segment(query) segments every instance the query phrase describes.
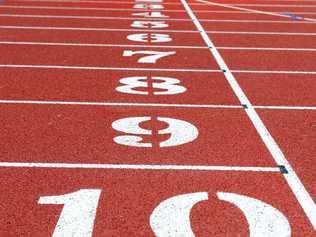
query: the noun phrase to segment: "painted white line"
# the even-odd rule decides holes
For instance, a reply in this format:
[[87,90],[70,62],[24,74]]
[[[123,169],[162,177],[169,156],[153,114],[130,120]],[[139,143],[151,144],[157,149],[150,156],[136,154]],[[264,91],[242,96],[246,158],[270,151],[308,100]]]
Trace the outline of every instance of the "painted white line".
[[[108,0],[110,1],[104,0],[98,0],[100,1],[94,0],[17,0],[13,2],[65,2],[76,3],[80,2],[87,3],[105,3],[124,4],[135,4],[135,1],[114,1]],[[316,2],[316,0],[279,0],[274,2],[301,2],[299,3],[306,2]],[[183,5],[179,2],[163,2],[164,5]],[[204,4],[196,3],[191,3],[190,1],[190,5],[202,5]],[[226,3],[229,4],[236,4],[234,3]],[[9,1],[12,2],[14,1]]]
[[293,7],[306,8],[316,8],[316,5],[305,5],[289,4],[230,4],[228,5],[235,6],[246,6],[263,7],[285,7],[289,8]]
[[314,33],[306,33],[288,32],[253,32],[235,31],[206,31],[207,33],[218,34],[236,34],[249,35],[247,34],[254,35],[291,35],[296,36],[294,35],[303,36],[316,36],[316,32]]
[[[10,3],[13,2],[51,2],[74,3],[90,3],[105,4],[109,4],[107,3],[114,4],[135,4],[135,1],[105,1],[99,0],[101,1],[87,0],[79,0],[81,1],[73,0],[18,0],[14,1],[10,1]],[[164,6],[165,5],[183,5],[179,2],[162,2]],[[191,3],[194,5],[201,5],[203,4],[197,3]],[[158,4],[157,2],[156,4]]]
[[[253,9],[243,8],[232,5],[218,3],[209,1],[201,0],[195,0],[195,1],[206,4],[207,5],[216,6],[220,6],[226,8],[227,8],[244,11],[261,14],[268,15],[276,16],[281,17],[288,18],[292,18],[291,16],[282,14],[269,11],[270,12],[264,11],[262,11]],[[309,18],[305,18],[305,17],[299,20],[304,21],[316,22],[316,19]]]
[[316,110],[316,106],[262,106],[258,105],[256,106],[252,106],[256,109],[261,109],[278,110]]
[[118,47],[131,48],[129,47],[138,48],[177,48],[182,49],[180,48],[187,49],[207,49],[207,47],[205,46],[180,46],[176,45],[170,46],[171,45],[166,46],[162,45],[143,45],[125,44],[127,45],[119,44],[102,44],[82,43],[71,43],[51,42],[35,42],[7,41],[0,41],[0,45],[4,44],[7,45],[29,45],[42,46],[40,45],[47,46],[66,46],[87,47]]
[[164,32],[169,33],[167,32],[176,33],[198,33],[197,31],[191,30],[160,30],[140,29],[121,29],[101,28],[89,28],[69,27],[65,27],[45,26],[14,26],[2,25],[1,27],[0,25],[0,29],[19,29],[38,30],[60,30],[79,31],[91,31],[116,32],[114,31],[121,32]]
[[152,71],[179,72],[222,72],[221,70],[211,69],[199,69],[181,68],[177,69],[171,68],[127,68],[121,67],[123,68],[117,67],[102,67],[86,66],[82,66],[52,65],[32,65],[12,64],[0,64],[0,68],[22,68],[43,69],[47,69],[78,70],[99,70],[104,71],[108,70],[117,71]]
[[[169,33],[167,32],[174,33],[199,33],[198,31],[192,30],[154,30],[144,29],[140,30],[134,29],[121,29],[99,28],[88,28],[66,27],[44,26],[24,26],[0,25],[0,29],[17,29],[22,30],[20,29],[33,30],[59,30],[80,31],[90,31],[117,32],[164,32]],[[237,34],[266,35],[290,35],[311,36],[315,36],[316,32],[314,33],[307,33],[285,32],[255,32],[233,31],[206,31],[207,33],[218,34]]]
[[[191,108],[195,108],[218,109],[244,109],[244,107],[240,105],[229,105],[207,104],[175,104],[153,103],[134,103],[112,102],[90,102],[84,101],[86,102],[80,101],[58,101],[36,100],[0,100],[0,104],[18,104],[47,105],[66,105],[85,106],[89,106],[116,107],[120,106],[124,107],[168,107]],[[254,105],[253,108],[257,109],[280,110],[316,110],[316,106],[286,106]]]
[[[164,45],[145,45],[123,44],[104,44],[82,43],[73,43],[51,42],[35,42],[15,41],[0,41],[0,45],[4,44],[7,45],[20,45],[51,46],[64,46],[87,47],[122,47],[127,48],[131,47],[136,48],[165,48],[194,49],[206,49],[209,47],[203,46],[198,46]],[[242,50],[275,51],[316,51],[316,48],[268,48],[246,47],[224,47],[218,46],[217,49],[228,50]]]
[[[77,19],[98,20],[143,20],[146,18],[126,17],[122,17],[90,16],[66,15],[39,15],[19,14],[0,14],[0,17],[22,18],[34,18],[55,19]],[[215,22],[226,23],[224,22],[231,23],[265,23],[270,24],[268,23],[289,24],[315,24],[315,22],[301,21],[297,21],[289,20],[291,21],[284,20],[280,21],[272,20],[245,20],[225,19],[200,19],[200,22]],[[184,21],[191,22],[191,19],[175,18],[155,18],[155,20],[160,19],[158,20],[169,21]]]
[[312,198],[305,188],[303,184],[288,161],[287,160],[282,151],[270,133],[257,113],[255,109],[240,86],[232,73],[222,57],[198,20],[188,4],[187,4],[186,0],[180,0],[199,31],[207,46],[210,47],[210,51],[213,56],[221,69],[225,70],[224,74],[227,80],[235,94],[238,98],[241,104],[248,106],[245,110],[249,118],[256,129],[262,140],[265,144],[267,148],[270,152],[277,165],[283,165],[287,169],[288,173],[283,175],[288,184],[304,211],[307,217],[313,226],[316,231],[316,205]]
[[[0,14],[0,17],[4,17],[23,18],[44,18],[51,19],[49,18],[62,19],[79,19],[98,20],[143,20],[147,18],[141,17],[118,17],[98,16],[91,16],[83,15],[85,16],[75,15],[39,15],[19,14]],[[155,20],[170,21],[186,21],[191,22],[191,19],[175,18],[155,18]]]
[[231,23],[256,23],[254,24],[260,23],[260,24],[264,23],[269,24],[273,24],[277,23],[278,24],[315,24],[316,22],[312,21],[288,20],[251,20],[243,20],[225,19],[201,19],[200,22],[215,22],[226,23],[224,22]]
[[[90,7],[63,7],[43,6],[26,6],[6,5],[0,5],[0,8],[17,9],[35,9],[62,10],[76,10],[89,11],[87,10],[96,11],[119,11],[134,12],[138,12],[143,11],[143,9],[139,9],[119,8],[103,8],[99,7],[95,8]],[[197,10],[194,12],[203,13],[221,12],[224,13],[241,13],[243,12],[232,11],[228,11],[208,10]],[[185,10],[167,10],[163,9],[158,11],[169,12],[181,12],[185,13]],[[310,13],[315,14],[315,12],[297,12],[291,11],[291,13],[295,13],[308,14]],[[276,13],[274,14],[280,15],[279,11],[274,12],[272,10],[271,13]],[[251,14],[252,14],[256,12],[251,12]],[[303,18],[306,19],[308,18]]]
[[280,48],[262,47],[232,47],[234,46],[228,47],[224,47],[218,46],[217,49],[228,50],[246,50],[263,51],[308,51],[316,51],[316,48]]
[[45,105],[66,105],[87,106],[105,106],[109,107],[111,106],[118,107],[116,106],[135,107],[172,107],[193,108],[203,108],[224,109],[239,109],[244,108],[240,105],[223,105],[201,104],[174,104],[152,103],[125,103],[121,102],[117,103],[113,102],[87,102],[65,101],[59,101],[27,100],[0,100],[0,104],[24,104]]
[[249,167],[227,166],[208,166],[198,165],[200,166],[194,165],[157,165],[135,164],[94,164],[72,163],[39,163],[17,162],[0,162],[0,167],[15,168],[48,168],[71,169],[116,169],[139,170],[182,170],[187,171],[185,170],[200,171],[245,171],[250,172],[248,171],[257,172],[275,172],[279,173],[281,172],[279,167]]
[[[177,69],[173,68],[137,68],[103,67],[86,66],[62,65],[36,65],[16,64],[0,64],[0,68],[21,68],[44,69],[51,69],[74,70],[102,70],[107,71],[105,70],[120,71],[155,71],[178,72],[223,72],[222,70],[212,69],[199,69],[181,68]],[[265,70],[267,71],[261,70],[230,70],[231,72],[238,73],[271,74],[301,74],[316,75],[316,71],[277,71]]]
[[[136,12],[140,12],[144,11],[144,9],[124,8],[113,8],[93,7],[68,7],[48,6],[28,6],[6,5],[0,5],[0,8],[19,9],[39,9],[58,10],[77,10],[86,11],[90,10],[95,11],[117,11]],[[185,12],[185,10],[171,10],[161,9],[159,11],[168,12]],[[154,11],[158,11],[158,10],[152,10]]]
[[246,73],[263,74],[301,74],[312,75],[316,75],[316,71],[283,71],[275,70],[277,71],[269,70],[230,70],[231,72],[236,73]]

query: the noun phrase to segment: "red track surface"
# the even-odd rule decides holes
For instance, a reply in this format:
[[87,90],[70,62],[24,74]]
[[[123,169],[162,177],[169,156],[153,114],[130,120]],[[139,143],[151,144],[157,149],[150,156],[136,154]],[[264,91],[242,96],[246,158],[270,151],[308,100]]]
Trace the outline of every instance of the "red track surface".
[[[254,0],[197,1],[193,0],[165,0],[160,3],[136,3],[132,0],[88,0],[84,1],[50,0],[10,0],[0,3],[0,176],[2,181],[0,196],[0,237],[69,237],[138,236],[177,237],[210,236],[227,237],[240,236],[263,237],[315,237],[316,223],[315,187],[316,127],[316,1]],[[147,10],[160,4],[164,9]],[[161,57],[152,59],[153,53]]]

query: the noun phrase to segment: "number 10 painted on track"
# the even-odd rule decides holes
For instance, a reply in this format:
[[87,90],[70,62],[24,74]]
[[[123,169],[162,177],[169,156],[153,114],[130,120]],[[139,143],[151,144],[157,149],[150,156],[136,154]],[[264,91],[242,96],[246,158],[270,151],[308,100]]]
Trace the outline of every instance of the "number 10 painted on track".
[[[62,204],[64,205],[58,221],[54,231],[52,237],[91,237],[93,233],[93,227],[96,216],[98,204],[101,193],[101,189],[82,189],[75,192],[58,196],[50,196],[40,197],[38,203],[41,204],[53,204],[57,205]],[[160,202],[153,210],[149,218],[150,226],[156,237],[196,237],[191,229],[190,216],[191,210],[194,205],[202,201],[208,200],[208,192],[198,192],[196,193],[191,193],[174,196]],[[248,223],[250,237],[291,237],[291,227],[286,217],[278,210],[272,206],[260,200],[239,194],[224,192],[217,192],[217,198],[222,201],[228,202],[241,210],[245,217]]]

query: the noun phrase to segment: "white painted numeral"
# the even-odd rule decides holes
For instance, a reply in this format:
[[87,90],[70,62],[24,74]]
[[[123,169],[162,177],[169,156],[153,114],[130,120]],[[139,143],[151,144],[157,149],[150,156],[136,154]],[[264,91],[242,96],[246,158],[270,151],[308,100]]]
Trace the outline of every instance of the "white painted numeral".
[[249,227],[250,237],[276,237],[274,236],[283,237],[291,237],[291,228],[289,223],[286,217],[278,210],[272,206],[257,199],[237,194],[232,193],[218,192],[217,195],[219,199],[230,203],[235,205],[242,211],[246,218],[248,222]]
[[131,25],[131,27],[136,28],[151,28],[155,29],[166,28],[170,26],[164,21],[134,21]]
[[141,16],[145,18],[169,18],[169,16],[165,15],[160,12],[156,12],[157,11],[153,12],[144,12],[136,13],[132,13],[133,16]]
[[144,56],[137,60],[139,61],[136,62],[141,63],[156,63],[158,59],[169,56],[173,55],[177,52],[173,51],[166,52],[154,51],[138,51],[128,50],[124,50],[123,55],[124,57],[128,57],[139,54],[148,54],[151,56]]
[[[233,193],[218,192],[217,197],[221,200],[228,202],[235,205],[242,211],[246,218],[249,226],[250,237],[291,237],[291,228],[287,219],[280,211],[270,205],[263,202],[257,199]],[[195,236],[191,228],[190,219],[190,212],[194,205],[200,202],[208,199],[208,195],[205,191],[198,193],[192,193],[175,196],[168,199],[162,202],[155,208],[150,217],[150,224],[153,231],[157,237],[163,237],[167,236],[174,237],[195,237]]]
[[142,9],[155,10],[159,10],[164,9],[163,5],[159,4],[153,4],[147,3],[141,4],[143,3],[139,3],[134,5],[134,9]]
[[168,42],[172,41],[172,38],[167,34],[166,34],[148,33],[142,33],[138,34],[131,34],[127,36],[127,39],[131,41],[140,42],[160,43]]
[[155,208],[150,217],[150,225],[153,231],[157,237],[167,237],[165,236],[174,237],[195,237],[195,236],[191,228],[190,215],[191,210],[193,206],[199,202],[203,201],[208,199],[208,195],[205,191],[200,193],[194,193],[179,195],[168,199],[163,201]]
[[[129,134],[131,135],[126,135],[118,136],[114,138],[114,142],[118,144],[137,147],[152,147],[152,143],[147,142],[147,143],[141,141],[143,140],[142,136],[134,136],[137,135],[151,135],[153,134],[152,130],[144,129],[139,126],[143,122],[150,121],[152,117],[130,117],[117,120],[112,123],[112,127],[117,131]],[[166,141],[160,142],[159,147],[169,147],[181,145],[190,142],[194,140],[198,137],[198,131],[196,127],[190,123],[182,120],[170,118],[162,117],[158,117],[157,120],[163,122],[167,123],[169,125],[166,129],[158,130],[158,134],[170,134],[170,137]]]
[[[174,78],[162,77],[153,77],[149,78],[145,76],[135,76],[137,77],[132,77],[122,78],[119,82],[123,85],[116,88],[116,90],[122,93],[132,94],[143,95],[149,95],[149,91],[148,90],[150,85],[149,81],[152,80],[159,81],[161,82],[152,82],[151,84],[152,88],[157,89],[162,89],[165,91],[155,91],[154,90],[153,95],[171,95],[175,94],[184,93],[186,90],[186,88],[177,84],[181,83],[180,80]],[[146,88],[146,90],[137,90],[137,88]]]
[[50,204],[55,205],[64,204],[62,211],[57,224],[53,233],[52,237],[90,237],[92,236],[95,217],[99,199],[100,198],[101,190],[97,189],[82,189],[75,192],[62,195],[58,196],[50,196],[40,197],[38,201],[39,204]]

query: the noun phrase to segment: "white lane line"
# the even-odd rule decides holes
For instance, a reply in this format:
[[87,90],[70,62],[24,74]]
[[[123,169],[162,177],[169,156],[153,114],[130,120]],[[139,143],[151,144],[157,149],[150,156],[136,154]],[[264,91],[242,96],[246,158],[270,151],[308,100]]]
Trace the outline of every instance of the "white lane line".
[[[127,17],[123,17],[89,16],[67,15],[40,15],[18,14],[0,14],[0,17],[22,18],[34,18],[55,19],[77,19],[98,20],[143,20],[147,18]],[[201,22],[215,22],[226,23],[224,22],[231,23],[264,23],[271,24],[269,23],[288,24],[315,24],[315,22],[301,21],[297,21],[289,20],[291,21],[284,20],[280,21],[272,20],[246,20],[226,19],[200,19]],[[191,22],[191,19],[175,18],[155,18],[155,20],[168,21],[184,21]]]
[[296,36],[294,35],[303,36],[316,36],[316,32],[314,33],[309,33],[287,32],[257,32],[251,31],[253,32],[237,31],[206,31],[206,33],[217,34],[234,34],[249,35],[247,34],[254,35],[289,35]]
[[117,102],[119,103],[111,102],[87,102],[65,101],[54,101],[32,100],[0,100],[0,104],[24,104],[45,105],[67,105],[88,106],[105,106],[109,107],[111,106],[115,107],[119,106],[132,107],[171,107],[192,108],[197,108],[230,109],[240,109],[244,107],[240,105],[223,105],[201,104],[174,104],[152,103],[129,103]]
[[[48,18],[48,19],[52,18],[61,19],[79,19],[98,20],[146,20],[146,18],[142,17],[119,17],[99,16],[91,16],[83,15],[85,16],[75,15],[39,15],[19,14],[0,14],[0,17],[27,18]],[[191,19],[177,18],[154,18],[155,20],[166,21],[186,21],[191,22]]]
[[258,23],[263,24],[261,23],[273,24],[277,23],[278,24],[315,24],[316,22],[312,21],[292,20],[271,20],[247,20],[223,19],[201,19],[200,22],[215,22],[226,23],[224,22],[231,23]]
[[127,45],[121,44],[102,44],[82,43],[71,43],[51,42],[37,42],[7,41],[0,41],[0,45],[4,44],[7,45],[22,45],[49,46],[65,46],[86,47],[118,47],[131,48],[129,47],[138,48],[171,48],[188,49],[207,49],[207,47],[205,46],[181,46],[177,45],[169,46],[171,45],[166,46],[162,45],[143,45],[125,44]]
[[[143,11],[143,9],[139,9],[121,8],[103,8],[99,7],[95,8],[90,7],[63,7],[43,6],[26,6],[6,5],[0,5],[0,8],[17,9],[41,9],[46,10],[44,9],[53,10],[76,10],[89,11],[87,10],[96,11],[118,11],[135,12],[139,12]],[[225,13],[244,13],[246,12],[228,11],[208,10],[197,10],[194,12],[203,13],[210,13],[215,12],[220,13],[218,12]],[[185,10],[168,10],[162,9],[164,10],[158,10],[156,11],[171,12],[180,12],[185,13]],[[310,14],[315,14],[315,12],[305,12],[291,11],[291,13]],[[282,14],[278,11],[270,11],[270,13],[274,13],[278,15]],[[254,12],[247,12],[252,14],[256,12]],[[308,18],[303,18],[306,19]]]
[[[153,103],[134,103],[112,102],[90,102],[84,101],[86,102],[80,101],[59,101],[37,100],[0,100],[0,104],[22,104],[45,105],[65,105],[88,106],[96,106],[111,107],[111,106],[115,107],[119,106],[126,107],[168,107],[191,108],[196,108],[219,109],[242,109],[245,108],[241,105],[229,105],[207,104],[175,104]],[[316,106],[286,106],[258,105],[254,105],[253,108],[257,109],[280,110],[316,110]]]
[[[79,0],[81,1],[73,0],[17,0],[15,1],[10,1],[10,3],[13,2],[50,2],[75,3],[90,3],[105,4],[109,3],[114,4],[135,4],[135,1],[105,1],[99,0],[101,1],[87,0]],[[179,2],[160,2],[164,5],[183,5]],[[204,4],[196,3],[191,3],[194,5],[202,5]],[[158,2],[154,4],[159,4]],[[141,1],[140,2],[141,4]]]
[[[104,1],[84,0],[79,1],[73,0],[17,0],[15,1],[9,1],[10,3],[15,2],[22,2],[20,3],[27,2],[42,2],[71,3],[90,3],[103,4],[101,5],[108,4],[135,4],[135,1]],[[232,3],[226,3],[235,6],[248,6],[269,7],[305,7],[309,8],[312,7],[316,7],[316,5],[306,5],[288,4],[290,5],[282,4],[246,4],[238,3],[240,4]],[[162,2],[164,6],[165,5],[181,5],[181,3],[175,2]],[[200,6],[204,4],[202,3],[191,3],[190,1],[190,5],[195,6]],[[300,2],[297,0],[295,1],[293,0],[288,1],[296,2]],[[155,3],[158,4],[160,3]]]
[[[81,31],[114,32],[155,32],[178,33],[199,33],[198,31],[194,30],[161,30],[139,29],[125,29],[103,28],[86,28],[70,27],[66,27],[44,26],[24,26],[0,25],[0,29],[15,29],[24,30],[22,29],[29,30],[58,30]],[[206,33],[218,34],[240,34],[245,35],[243,34],[258,35],[289,35],[310,36],[315,36],[316,32],[314,33],[308,33],[286,32],[255,32],[233,31],[219,31],[209,30],[211,31],[206,31]]]
[[180,0],[199,31],[207,46],[210,47],[210,51],[220,67],[225,70],[224,74],[227,80],[235,94],[239,98],[240,103],[247,106],[246,113],[256,129],[262,140],[265,144],[268,150],[269,150],[277,165],[283,165],[287,169],[288,173],[284,173],[283,175],[288,184],[304,211],[307,217],[313,226],[316,231],[316,205],[312,198],[288,161],[280,148],[276,142],[257,113],[255,109],[240,86],[232,73],[222,57],[198,20],[188,4],[187,4],[186,0]]
[[256,106],[252,106],[256,109],[261,109],[278,110],[316,110],[316,106],[262,106],[258,105]]
[[33,163],[25,162],[0,162],[0,167],[15,168],[48,168],[71,169],[116,169],[139,170],[180,170],[187,171],[185,170],[200,171],[245,171],[250,172],[248,171],[255,172],[275,172],[280,173],[281,171],[279,167],[260,167],[226,166],[214,166],[192,165],[157,165],[135,164],[95,164],[73,163],[37,163],[31,162]]
[[316,51],[316,48],[280,48],[262,47],[232,47],[234,46],[228,47],[224,47],[218,46],[217,49],[228,50],[246,50],[263,51],[308,51]]
[[[135,4],[135,1],[109,1],[103,0],[98,1],[94,0],[83,0],[77,1],[79,0],[18,0],[9,2],[60,2],[81,3],[81,2],[86,3],[105,3],[124,4]],[[316,0],[277,0],[279,1],[274,1],[277,2],[316,2]],[[161,2],[165,5],[183,5],[179,2]],[[204,5],[200,3],[191,3],[190,1],[190,5]],[[234,3],[226,3],[229,4],[236,4]]]
[[[100,67],[88,66],[54,65],[37,65],[17,64],[0,64],[0,68],[21,68],[44,69],[51,69],[74,70],[97,70],[128,71],[155,71],[178,72],[224,72],[219,69],[199,69],[181,68],[177,69],[173,68],[129,68],[121,67],[123,68],[117,67]],[[257,73],[264,74],[299,74],[316,75],[316,71],[279,71],[265,70],[267,71],[261,70],[230,70],[231,72],[238,73],[252,73],[259,74]]]
[[120,67],[106,67],[84,66],[78,66],[56,65],[36,65],[14,64],[0,64],[0,69],[3,68],[22,68],[43,69],[61,69],[66,70],[64,69],[71,70],[99,70],[104,71],[108,70],[117,71],[152,71],[179,72],[222,72],[221,70],[213,69],[199,69],[181,68],[177,69],[171,68],[132,68]]
[[[180,48],[189,49],[206,49],[209,47],[203,46],[188,46],[182,45],[184,46],[178,45],[145,45],[123,44],[105,44],[83,43],[74,43],[52,42],[35,42],[15,41],[0,41],[0,46],[1,44],[16,45],[37,45],[42,46],[40,45],[47,46],[65,46],[88,47],[122,47],[126,48],[130,47],[141,48],[177,48],[182,49]],[[229,50],[247,50],[274,51],[316,51],[316,48],[275,48],[241,47],[222,47],[220,46],[216,48],[218,49]]]
[[[90,10],[95,11],[117,11],[136,12],[140,12],[144,11],[144,9],[126,8],[113,8],[93,7],[68,7],[48,6],[28,6],[6,5],[0,5],[0,8],[19,9],[38,9],[57,10],[77,10],[86,11]],[[180,12],[185,13],[185,10],[172,10],[161,9],[157,10],[152,10],[154,11],[173,12]]]
[[[206,4],[207,5],[216,6],[220,6],[226,8],[227,8],[244,11],[261,14],[267,15],[278,16],[278,17],[291,18],[291,16],[278,13],[272,12],[262,11],[253,9],[243,8],[232,5],[218,3],[209,1],[201,0],[195,0],[195,1]],[[309,18],[305,18],[305,17],[299,20],[305,21],[316,22],[316,19]]]
[[292,7],[307,8],[316,8],[316,5],[305,5],[289,4],[238,4],[232,3],[234,4],[230,4],[228,5],[235,6],[246,6],[263,7],[290,7],[288,8]]
[[198,33],[197,31],[193,30],[160,30],[140,29],[122,29],[102,28],[89,28],[69,27],[65,27],[45,26],[16,26],[0,25],[0,29],[19,29],[38,30],[61,30],[80,31],[92,31],[111,32],[116,32],[114,31],[121,32],[164,32],[169,33],[167,32],[174,33]]
[[231,72],[236,73],[246,73],[263,74],[301,74],[312,75],[316,75],[316,71],[285,71],[275,70],[277,71],[271,70],[239,70],[235,69],[237,70],[230,70]]

